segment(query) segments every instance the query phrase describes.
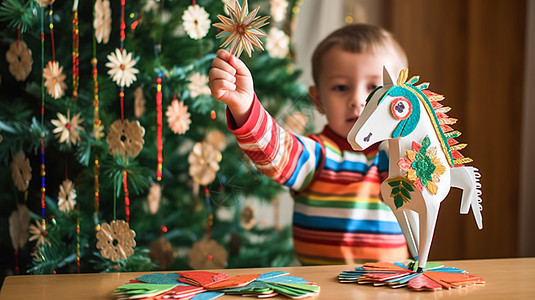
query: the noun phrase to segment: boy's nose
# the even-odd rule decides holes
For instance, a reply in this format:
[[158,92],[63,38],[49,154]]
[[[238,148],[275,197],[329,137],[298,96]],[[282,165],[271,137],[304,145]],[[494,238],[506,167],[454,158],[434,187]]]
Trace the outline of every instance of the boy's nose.
[[354,110],[354,109],[358,109],[359,114],[363,109],[366,103],[366,100],[367,94],[363,93],[355,92],[357,93],[354,93],[349,104],[350,104],[350,108]]

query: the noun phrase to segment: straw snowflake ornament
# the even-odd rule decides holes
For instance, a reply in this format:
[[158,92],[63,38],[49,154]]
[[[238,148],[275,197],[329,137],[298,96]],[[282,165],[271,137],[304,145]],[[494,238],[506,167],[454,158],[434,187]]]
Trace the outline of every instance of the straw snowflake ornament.
[[10,45],[9,49],[6,53],[6,59],[9,64],[9,69],[10,73],[14,76],[17,81],[24,81],[30,74],[33,62],[31,50],[27,46],[23,41],[15,41]]
[[66,117],[60,113],[56,113],[58,118],[59,119],[51,120],[51,122],[56,128],[53,129],[53,133],[55,133],[55,137],[59,140],[59,143],[65,143],[68,145],[77,145],[81,140],[79,133],[80,131],[84,131],[84,128],[79,125],[85,120],[80,117],[80,113],[76,114],[71,120],[70,115],[70,111],[67,111],[67,115]]
[[111,16],[111,11],[110,4],[109,0],[96,0],[94,7],[94,18],[93,25],[95,33],[95,37],[97,42],[107,44],[109,41],[111,30],[111,25],[112,21]]
[[47,89],[47,93],[55,99],[58,99],[64,96],[67,86],[64,81],[66,76],[63,72],[63,67],[59,65],[58,61],[49,61],[43,72],[43,76],[45,80],[44,84]]
[[190,115],[191,115],[188,111],[188,106],[184,105],[183,101],[179,101],[175,98],[167,109],[166,114],[168,120],[169,126],[172,131],[177,134],[181,134],[185,133],[189,129],[191,122]]
[[263,50],[262,43],[258,37],[264,37],[267,35],[259,28],[268,24],[269,16],[260,17],[256,15],[260,7],[257,7],[250,12],[248,10],[247,0],[244,1],[242,6],[235,0],[233,6],[228,4],[226,6],[230,14],[230,18],[222,15],[218,15],[219,20],[223,23],[217,23],[213,25],[223,31],[216,35],[216,38],[227,38],[220,47],[225,47],[230,45],[230,52],[237,57],[239,57],[245,48],[249,58],[254,50],[253,45]]
[[71,180],[67,179],[61,184],[58,196],[58,207],[61,212],[67,213],[73,210],[76,204],[76,198],[77,196],[76,191],[74,188],[74,184]]
[[193,39],[200,39],[204,37],[208,32],[210,27],[210,23],[209,14],[199,5],[192,5],[185,11],[182,17],[183,23],[184,28],[187,34]]
[[129,53],[125,50],[117,49],[106,57],[110,60],[105,64],[109,69],[108,74],[117,85],[123,87],[129,87],[137,79],[135,74],[139,73],[138,69],[134,68],[134,65],[138,62],[132,58],[132,53]]
[[25,191],[29,188],[29,183],[32,177],[32,170],[29,159],[25,156],[24,152],[20,151],[14,155],[13,154],[13,159],[10,165],[12,172],[12,178],[13,182],[19,191]]

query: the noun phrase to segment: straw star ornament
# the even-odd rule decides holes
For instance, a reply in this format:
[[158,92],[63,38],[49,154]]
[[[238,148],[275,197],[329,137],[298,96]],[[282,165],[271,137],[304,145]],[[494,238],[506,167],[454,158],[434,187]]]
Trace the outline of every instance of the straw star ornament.
[[260,17],[256,15],[260,7],[257,7],[250,12],[248,10],[247,0],[244,1],[242,6],[235,0],[233,5],[225,4],[230,14],[230,18],[220,15],[217,16],[222,23],[217,23],[213,25],[223,31],[216,35],[216,38],[227,38],[220,47],[225,47],[230,45],[230,52],[237,57],[239,57],[245,48],[249,58],[254,50],[253,45],[263,50],[262,43],[259,37],[263,37],[267,35],[259,28],[268,24],[269,16]]

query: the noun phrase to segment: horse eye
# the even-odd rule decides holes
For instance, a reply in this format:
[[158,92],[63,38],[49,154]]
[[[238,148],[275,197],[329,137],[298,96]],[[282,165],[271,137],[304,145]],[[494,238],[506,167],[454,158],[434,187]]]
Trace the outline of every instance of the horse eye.
[[403,97],[396,97],[392,102],[391,107],[391,111],[394,117],[399,120],[404,120],[408,118],[412,112],[412,105],[409,100]]

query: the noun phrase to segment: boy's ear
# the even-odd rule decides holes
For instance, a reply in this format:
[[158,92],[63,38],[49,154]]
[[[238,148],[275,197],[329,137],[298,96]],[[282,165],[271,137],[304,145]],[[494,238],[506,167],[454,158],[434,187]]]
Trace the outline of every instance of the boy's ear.
[[324,114],[325,114],[325,109],[324,111],[323,105],[321,101],[319,96],[319,92],[316,86],[312,85],[309,88],[309,95],[314,105],[319,112],[319,113]]

